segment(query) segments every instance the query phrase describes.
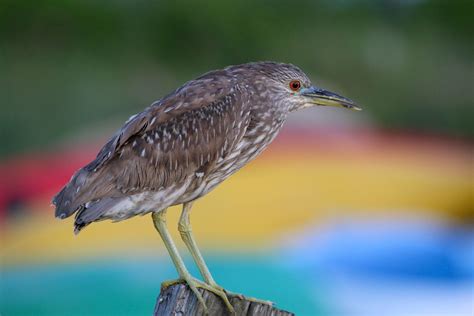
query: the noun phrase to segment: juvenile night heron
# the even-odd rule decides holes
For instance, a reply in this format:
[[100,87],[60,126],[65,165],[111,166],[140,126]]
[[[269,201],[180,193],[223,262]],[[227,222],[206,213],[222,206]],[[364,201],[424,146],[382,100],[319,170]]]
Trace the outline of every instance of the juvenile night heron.
[[[179,274],[179,281],[186,282],[204,306],[203,298],[197,288],[204,288],[220,296],[232,311],[231,305],[223,288],[217,285],[207,267],[192,235],[189,216],[193,202],[203,196],[262,152],[277,135],[290,112],[315,105],[326,106],[339,106],[359,110],[353,101],[315,86],[301,70],[294,65],[271,62],[258,62],[234,66],[209,72],[189,82],[129,119],[104,146],[93,161],[75,173],[71,180],[53,199],[57,217],[63,219],[75,213],[75,234],[92,222],[107,219],[118,221],[151,212],[154,225],[161,237]],[[167,229],[165,217],[167,208],[179,204],[184,204],[178,227],[182,238],[200,271],[204,282],[192,277],[186,268]]]

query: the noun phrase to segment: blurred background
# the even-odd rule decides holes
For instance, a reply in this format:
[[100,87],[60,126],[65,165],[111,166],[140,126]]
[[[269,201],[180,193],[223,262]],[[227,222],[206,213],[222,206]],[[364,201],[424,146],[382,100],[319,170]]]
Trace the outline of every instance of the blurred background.
[[[474,83],[473,40],[474,3],[470,1],[389,0],[263,1],[227,1],[188,2],[181,1],[5,0],[0,2],[0,206],[0,315],[150,315],[163,280],[177,277],[149,215],[118,223],[103,222],[92,225],[74,237],[71,218],[59,223],[54,217],[50,199],[79,167],[92,160],[103,143],[130,116],[187,81],[209,70],[251,61],[272,60],[300,65],[316,84],[357,101],[365,110],[361,112],[316,107],[294,114],[283,131],[267,151],[196,204],[193,210],[193,228],[216,281],[229,290],[276,302],[278,307],[303,315],[472,315],[474,295],[473,118]],[[179,208],[171,208],[169,226],[174,234]],[[196,276],[197,271],[187,255],[185,259]]]

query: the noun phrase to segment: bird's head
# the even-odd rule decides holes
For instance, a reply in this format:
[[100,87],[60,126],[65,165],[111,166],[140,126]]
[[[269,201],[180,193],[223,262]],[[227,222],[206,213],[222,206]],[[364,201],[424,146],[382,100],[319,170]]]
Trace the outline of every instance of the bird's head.
[[263,84],[277,103],[284,104],[290,112],[303,108],[315,106],[327,106],[342,107],[354,110],[361,110],[361,108],[353,101],[340,95],[312,84],[307,75],[300,69],[294,65],[269,62],[263,62],[256,65],[259,71],[266,79]]

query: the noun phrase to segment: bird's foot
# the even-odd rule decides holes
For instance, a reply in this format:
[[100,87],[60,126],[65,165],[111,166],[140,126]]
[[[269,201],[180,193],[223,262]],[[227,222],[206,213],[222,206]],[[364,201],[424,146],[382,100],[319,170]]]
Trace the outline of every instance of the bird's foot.
[[198,288],[201,288],[210,292],[211,292],[221,298],[231,314],[234,315],[235,313],[234,309],[229,300],[226,293],[227,293],[222,287],[215,285],[210,285],[199,280],[189,275],[180,277],[180,279],[166,281],[162,283],[162,288],[166,288],[174,284],[183,283],[187,284],[196,296],[198,300],[202,305],[205,313],[208,314],[208,310],[201,293],[199,292]]
[[215,282],[212,278],[211,280],[207,280],[206,284],[211,287],[216,289],[217,290],[225,293],[227,297],[236,297],[242,300],[244,300],[254,302],[258,304],[263,304],[268,305],[273,307],[275,304],[272,302],[267,300],[263,300],[251,297],[244,296],[243,294],[231,292],[227,290],[215,283]]
[[174,279],[172,280],[167,280],[162,282],[161,285],[162,289],[165,289],[171,286],[178,284],[184,284],[187,282],[183,279]]
[[231,292],[226,290],[224,290],[227,295],[227,296],[234,297],[238,297],[238,298],[243,300],[250,301],[254,302],[258,304],[262,304],[269,305],[273,307],[275,304],[271,301],[258,299],[256,298],[244,296],[243,294]]

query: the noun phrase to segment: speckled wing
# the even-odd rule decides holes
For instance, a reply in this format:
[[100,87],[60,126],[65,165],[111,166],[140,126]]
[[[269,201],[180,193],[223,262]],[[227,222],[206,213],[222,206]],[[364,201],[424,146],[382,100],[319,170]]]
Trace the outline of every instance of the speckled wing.
[[113,204],[114,199],[146,191],[162,190],[168,187],[179,185],[192,174],[201,174],[211,169],[220,158],[225,157],[243,136],[250,119],[247,102],[230,78],[208,74],[187,84],[130,119],[109,141],[101,150],[94,161],[78,171],[53,201],[56,206],[56,216],[62,218],[72,215],[79,208],[83,214],[89,208],[106,208]]

